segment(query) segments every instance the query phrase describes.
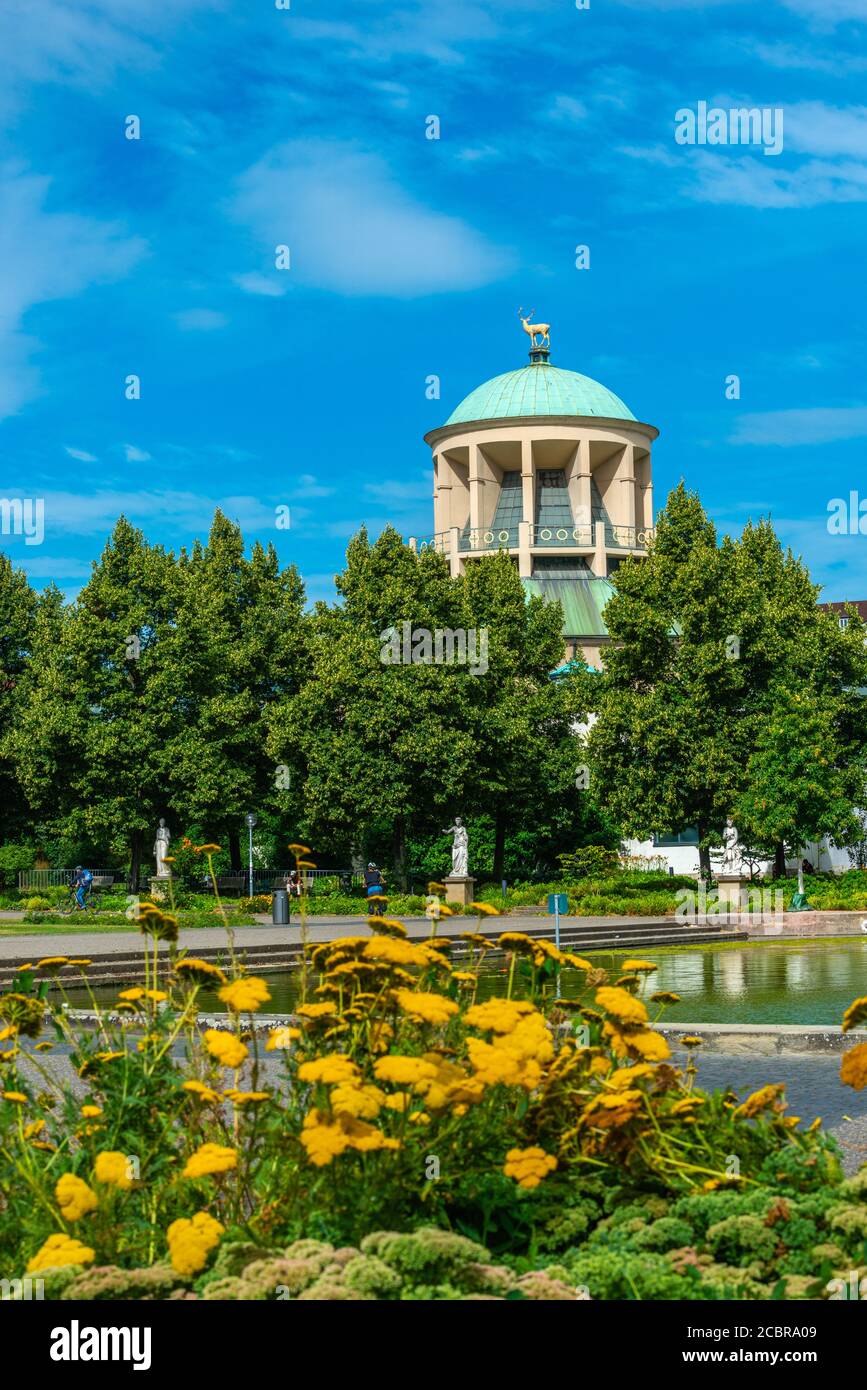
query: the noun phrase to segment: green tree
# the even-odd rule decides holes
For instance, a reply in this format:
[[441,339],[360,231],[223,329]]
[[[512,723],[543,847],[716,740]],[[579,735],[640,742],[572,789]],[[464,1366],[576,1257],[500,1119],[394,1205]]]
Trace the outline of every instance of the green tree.
[[589,749],[603,806],[629,835],[698,827],[702,875],[710,877],[710,847],[720,844],[727,820],[732,819],[750,845],[776,855],[825,833],[846,844],[857,834],[853,806],[863,794],[865,734],[863,698],[858,692],[867,679],[863,630],[843,630],[817,607],[818,591],[801,560],[782,549],[769,521],[747,527],[739,541],[718,539],[697,498],[680,485],[669,497],[646,561],[621,565],[614,578],[616,593],[606,608],[606,620],[614,645],[607,652]]
[[9,748],[9,739],[16,722],[21,703],[21,683],[29,662],[38,603],[37,598],[22,570],[15,569],[7,556],[0,552],[0,842],[24,835],[28,819],[28,810],[17,779]]
[[48,833],[73,842],[85,841],[129,862],[132,882],[136,884],[146,847],[146,837],[167,805],[166,745],[174,712],[166,703],[164,659],[177,601],[177,571],[173,558],[160,547],[149,546],[140,532],[121,517],[76,602],[62,611],[38,614],[32,659],[25,681],[23,707],[11,744],[20,780]]
[[239,834],[245,812],[255,811],[263,823],[277,819],[288,831],[299,797],[297,769],[287,758],[278,763],[268,755],[266,718],[272,704],[298,690],[304,665],[303,585],[294,565],[281,570],[274,546],[254,545],[248,560],[240,528],[217,510],[206,546],[195,544],[190,555],[180,555],[179,590],[175,621],[169,638],[162,677],[166,705],[175,712],[166,746],[171,807],[184,823],[202,826],[207,838],[228,844],[234,869],[241,866]]

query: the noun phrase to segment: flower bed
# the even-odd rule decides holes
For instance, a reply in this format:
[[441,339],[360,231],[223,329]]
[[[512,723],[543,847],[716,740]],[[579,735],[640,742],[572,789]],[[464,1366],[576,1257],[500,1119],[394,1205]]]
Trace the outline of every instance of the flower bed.
[[[85,1028],[62,1012],[63,981],[87,982],[88,961],[49,956],[32,970],[58,979],[62,1001],[49,1009],[26,989],[0,996],[0,1250],[5,1268],[43,1279],[48,1298],[563,1298],[583,1289],[590,1298],[803,1298],[827,1296],[828,1281],[861,1264],[867,1230],[867,1172],[844,1182],[833,1140],[787,1113],[781,1086],[764,1086],[747,1099],[698,1089],[696,1064],[677,1070],[654,1023],[675,995],[652,995],[654,1019],[634,993],[653,961],[629,960],[616,980],[581,958],[513,931],[499,937],[509,963],[507,997],[477,1001],[479,969],[491,944],[472,929],[462,935],[471,955],[453,969],[446,940],[410,943],[399,921],[370,918],[363,932],[308,947],[296,1017],[263,1038],[250,1024],[270,998],[266,980],[243,973],[228,924],[226,970],[177,951],[177,918],[152,905],[142,916],[147,973],[144,985],[122,990],[97,1027]],[[54,1039],[68,1043],[84,1098],[42,1057]],[[198,996],[215,987],[228,1010],[229,1030],[202,1026]],[[859,1089],[867,1079],[867,1043],[844,1054],[842,1076]],[[156,942],[167,941],[173,973],[156,988]],[[556,997],[561,966],[581,985],[569,999]],[[867,1019],[867,999],[847,1011],[846,1030]],[[480,904],[478,921],[496,914]]]

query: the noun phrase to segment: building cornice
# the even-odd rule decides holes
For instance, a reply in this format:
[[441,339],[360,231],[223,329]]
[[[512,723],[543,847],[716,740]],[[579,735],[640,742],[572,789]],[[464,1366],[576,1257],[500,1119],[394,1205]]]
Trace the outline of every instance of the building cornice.
[[504,417],[480,421],[462,422],[438,427],[424,434],[424,441],[432,448],[450,437],[482,432],[519,427],[559,426],[563,425],[575,428],[615,428],[621,432],[637,432],[652,441],[658,438],[659,430],[652,425],[637,421],[595,416],[561,415],[532,415]]

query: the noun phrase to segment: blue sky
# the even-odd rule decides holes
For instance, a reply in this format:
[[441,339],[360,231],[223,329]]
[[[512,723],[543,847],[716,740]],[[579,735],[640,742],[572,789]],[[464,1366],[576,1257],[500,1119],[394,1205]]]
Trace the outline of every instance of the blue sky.
[[[552,324],[552,361],[600,379],[662,433],[653,453],[657,504],[682,475],[725,530],[770,513],[783,538],[806,557],[827,598],[867,598],[867,536],[830,536],[827,503],[856,489],[867,499],[864,245],[867,240],[867,0],[593,0],[585,11],[563,0],[296,0],[284,11],[268,0],[3,0],[0,34],[5,69],[0,112],[0,495],[45,498],[45,540],[39,547],[6,535],[0,544],[39,586],[52,579],[74,596],[120,511],[173,549],[205,535],[215,503],[301,568],[312,597],[328,596],[348,538],[363,521],[376,533],[389,520],[407,535],[431,532],[429,453],[422,440],[479,381],[527,362],[518,304]],[[784,150],[677,145],[674,113],[697,104],[783,108]],[[292,530],[275,530],[275,506],[291,507]],[[141,400],[124,398],[127,375],[141,376]],[[291,269],[275,269],[275,245],[290,246]],[[577,244],[590,245],[590,270],[575,269]],[[140,117],[141,139],[125,139],[127,116]],[[441,400],[426,399],[426,378],[440,376]],[[741,399],[726,400],[725,379],[740,377]],[[428,116],[440,118],[440,140],[425,138]]]

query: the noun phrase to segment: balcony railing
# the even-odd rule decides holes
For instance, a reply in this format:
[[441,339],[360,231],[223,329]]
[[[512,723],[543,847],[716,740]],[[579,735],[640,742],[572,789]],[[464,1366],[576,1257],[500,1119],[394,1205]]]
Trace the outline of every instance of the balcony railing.
[[519,543],[519,532],[517,527],[483,528],[472,528],[466,533],[459,536],[459,550],[463,552],[480,550],[485,551],[491,550],[517,548]]
[[587,524],[578,526],[571,525],[557,526],[533,526],[530,530],[531,545],[535,547],[572,548],[594,549],[593,527]]
[[[596,525],[566,526],[533,526],[529,527],[529,543],[532,549],[548,548],[592,551],[596,546]],[[515,526],[499,528],[473,528],[458,535],[458,551],[462,554],[519,549],[521,528]],[[605,523],[605,549],[626,550],[643,550],[654,537],[654,527],[631,527]],[[448,531],[416,539],[414,543],[418,551],[434,550],[446,555],[450,553],[452,533]]]

